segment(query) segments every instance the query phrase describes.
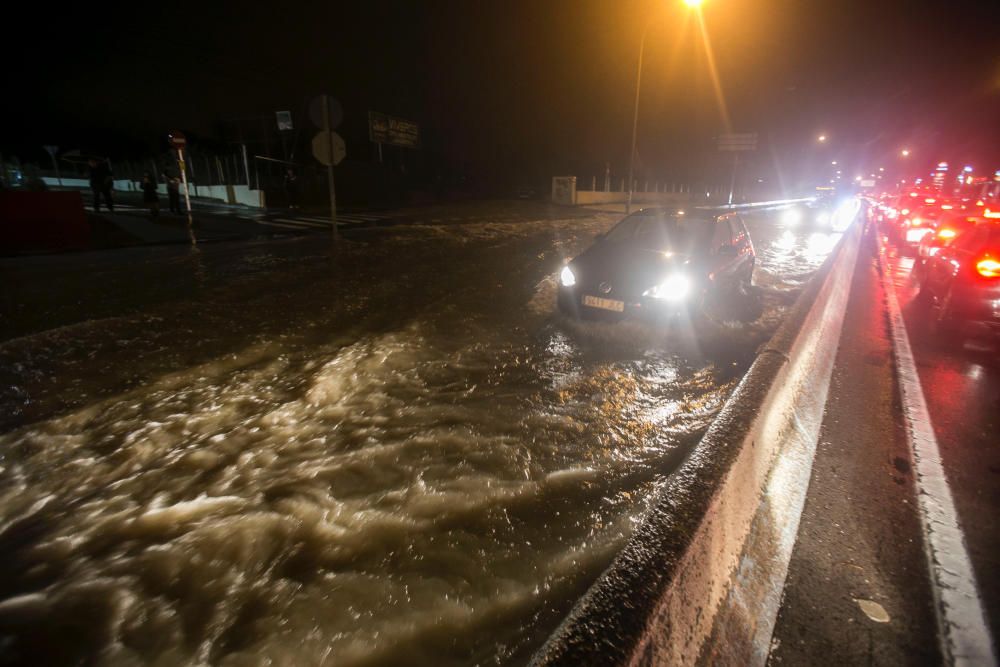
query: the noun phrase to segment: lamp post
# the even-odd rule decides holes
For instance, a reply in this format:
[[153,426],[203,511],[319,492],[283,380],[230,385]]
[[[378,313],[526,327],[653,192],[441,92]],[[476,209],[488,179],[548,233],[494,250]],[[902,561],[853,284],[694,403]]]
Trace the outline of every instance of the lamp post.
[[[628,173],[627,194],[625,213],[629,215],[631,211],[634,183],[634,160],[636,149],[638,116],[641,78],[644,50],[645,43],[652,20],[646,23],[641,37],[637,68],[632,131]],[[702,0],[684,0],[685,5],[695,9],[700,7]]]

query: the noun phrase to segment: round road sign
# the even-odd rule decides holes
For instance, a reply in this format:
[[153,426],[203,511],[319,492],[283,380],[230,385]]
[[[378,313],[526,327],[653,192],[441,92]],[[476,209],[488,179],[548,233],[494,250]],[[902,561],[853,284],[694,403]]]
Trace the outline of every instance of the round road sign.
[[171,145],[175,148],[185,148],[187,141],[185,135],[181,132],[176,130],[172,131],[168,134],[168,140]]
[[[327,96],[329,123],[328,128],[332,130],[339,126],[343,119],[343,110],[339,102],[331,96]],[[323,94],[315,98],[310,102],[309,109],[309,117],[318,129],[325,129],[323,118]]]
[[[313,138],[311,146],[313,155],[318,161],[327,166],[336,165],[340,163],[346,155],[346,149],[344,141],[340,135],[335,132],[320,132]],[[331,154],[331,143],[332,145],[332,157]]]

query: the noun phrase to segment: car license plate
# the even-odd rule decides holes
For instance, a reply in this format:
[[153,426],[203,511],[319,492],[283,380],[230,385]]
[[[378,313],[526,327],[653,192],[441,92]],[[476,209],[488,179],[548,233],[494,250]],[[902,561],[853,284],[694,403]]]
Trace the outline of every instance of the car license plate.
[[584,295],[583,300],[583,304],[587,306],[608,310],[618,312],[623,312],[624,308],[624,302],[622,301],[602,298],[588,295]]

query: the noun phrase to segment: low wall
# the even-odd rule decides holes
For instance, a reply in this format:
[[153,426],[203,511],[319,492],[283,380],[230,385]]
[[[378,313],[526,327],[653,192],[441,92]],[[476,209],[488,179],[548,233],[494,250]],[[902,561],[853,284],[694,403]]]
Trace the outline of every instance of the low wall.
[[760,354],[695,449],[667,482],[627,545],[533,658],[533,665],[623,665],[764,664],[804,501],[860,240],[860,225],[855,221],[835,251],[799,297],[782,326]]
[[[192,183],[189,186],[191,196],[201,199],[211,199],[234,205],[240,205],[257,208],[264,208],[266,204],[264,191],[252,189],[246,185],[196,185]],[[113,190],[123,192],[140,191],[139,182],[127,179],[114,179],[113,184]],[[74,178],[62,178],[62,187],[71,188],[90,189],[88,179]],[[47,185],[54,187],[59,185],[59,180],[53,177],[43,177],[42,179]],[[157,189],[161,195],[166,196],[166,185],[158,182]]]
[[[575,194],[575,204],[579,205],[621,203],[625,203],[628,193],[620,192],[583,191],[577,190]],[[646,203],[669,204],[688,204],[692,199],[690,193],[675,193],[635,192],[632,197],[633,203],[642,204]]]

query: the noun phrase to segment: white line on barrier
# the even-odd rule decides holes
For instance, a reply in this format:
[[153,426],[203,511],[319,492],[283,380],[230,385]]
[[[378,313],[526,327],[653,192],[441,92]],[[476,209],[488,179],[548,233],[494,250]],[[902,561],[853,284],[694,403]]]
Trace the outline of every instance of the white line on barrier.
[[976,581],[946,475],[942,465],[940,452],[910,346],[904,320],[891,278],[884,246],[879,238],[879,258],[887,302],[907,437],[915,463],[917,492],[922,518],[925,549],[929,567],[941,648],[946,661],[955,665],[997,665]]

